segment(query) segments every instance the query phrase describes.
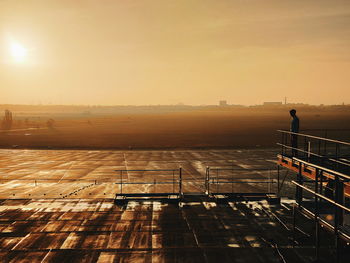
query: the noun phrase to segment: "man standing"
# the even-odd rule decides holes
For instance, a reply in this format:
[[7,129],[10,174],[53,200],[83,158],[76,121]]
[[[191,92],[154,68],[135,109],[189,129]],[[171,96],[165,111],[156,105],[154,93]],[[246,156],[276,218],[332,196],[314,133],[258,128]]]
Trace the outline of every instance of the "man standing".
[[[296,115],[296,111],[297,110],[293,109],[289,111],[292,118],[291,123],[290,131],[294,133],[299,133],[299,119]],[[293,147],[292,150],[292,155],[293,157],[297,157],[298,153],[297,149],[298,147],[298,135],[296,134],[291,134],[291,146]]]

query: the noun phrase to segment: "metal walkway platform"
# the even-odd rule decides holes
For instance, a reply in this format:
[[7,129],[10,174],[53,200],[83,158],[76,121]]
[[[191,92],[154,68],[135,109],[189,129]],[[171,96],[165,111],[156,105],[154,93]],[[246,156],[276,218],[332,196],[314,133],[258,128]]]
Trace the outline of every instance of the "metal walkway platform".
[[[348,245],[350,241],[350,234],[349,230],[350,226],[350,163],[349,159],[350,153],[350,143],[304,134],[278,130],[282,135],[282,142],[277,144],[281,147],[281,151],[277,156],[277,162],[280,167],[286,168],[290,171],[295,172],[296,176],[292,182],[295,186],[295,199],[298,207],[293,207],[293,216],[298,211],[303,213],[315,221],[315,240],[316,260],[320,259],[320,249],[319,244],[321,240],[319,235],[320,227],[327,229],[335,236],[333,238],[336,249],[336,255],[335,262],[338,262],[343,249],[342,240]],[[294,145],[288,142],[288,136],[294,142]],[[277,177],[280,178],[280,172]],[[281,195],[281,188],[279,192]]]

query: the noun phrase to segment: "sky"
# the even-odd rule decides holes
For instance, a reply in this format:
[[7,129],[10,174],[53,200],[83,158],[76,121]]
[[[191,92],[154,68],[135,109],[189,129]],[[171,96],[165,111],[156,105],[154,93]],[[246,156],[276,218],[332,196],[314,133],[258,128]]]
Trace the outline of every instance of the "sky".
[[0,0],[0,104],[52,104],[127,105],[172,104],[182,103],[195,105],[217,104],[219,100],[226,100],[230,104],[254,105],[267,101],[283,101],[286,96],[288,101],[315,104],[331,104],[350,103],[350,0],[158,0]]

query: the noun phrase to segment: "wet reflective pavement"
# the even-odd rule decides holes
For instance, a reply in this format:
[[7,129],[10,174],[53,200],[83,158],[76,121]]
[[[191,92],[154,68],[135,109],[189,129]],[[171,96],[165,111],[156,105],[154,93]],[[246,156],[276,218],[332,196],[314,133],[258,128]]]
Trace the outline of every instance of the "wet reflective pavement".
[[[253,169],[267,168],[276,169],[275,158],[277,150],[271,149],[262,149],[260,150],[229,150],[177,151],[95,151],[73,150],[0,150],[0,199],[45,198],[113,198],[120,189],[115,183],[120,181],[120,173],[114,170],[126,169],[130,170],[147,169],[178,169],[182,166],[183,178],[183,192],[205,192],[204,184],[205,170],[207,166],[214,167],[218,166],[229,167],[236,169]],[[167,172],[162,173],[124,172],[122,180],[135,182],[171,180],[176,179],[177,173]],[[138,184],[124,187],[124,192],[164,192],[179,191],[172,185],[167,186]],[[263,177],[267,177],[268,171],[259,174]],[[266,191],[266,184],[260,191]]]
[[[274,244],[278,244],[279,250],[292,259],[299,260],[299,256],[292,249],[289,238],[292,233],[270,218],[270,208],[276,213],[288,215],[288,209],[282,208],[272,208],[265,202],[242,202],[222,204],[197,200],[196,202],[185,203],[181,209],[177,205],[157,202],[130,202],[122,207],[115,205],[112,200],[97,199],[93,200],[76,199],[54,200],[44,199],[42,200],[5,200],[1,201],[0,224],[0,240],[1,248],[0,257],[7,262],[50,262],[281,262]],[[307,247],[301,250],[312,255],[311,238]]]
[[[266,201],[254,202],[231,202],[217,203],[201,197],[183,203],[181,208],[178,204],[155,201],[130,201],[123,205],[114,205],[113,198],[119,190],[113,180],[117,180],[116,169],[177,169],[183,167],[185,180],[189,179],[184,189],[189,192],[203,192],[203,178],[206,166],[219,166],[228,165],[243,169],[274,167],[275,150],[266,150],[160,151],[48,151],[26,150],[0,150],[0,175],[3,180],[0,186],[0,262],[281,262],[283,257],[288,262],[311,262],[314,255],[314,236],[301,234],[312,232],[313,224],[304,218],[298,218],[298,223],[302,229],[295,238],[301,245],[293,249],[291,243],[292,212],[290,201],[278,206],[269,205]],[[322,244],[325,262],[329,262],[327,256],[331,254],[327,233],[321,233],[326,242]],[[145,180],[148,175],[126,174],[128,180]],[[147,186],[141,185],[128,190],[139,191],[153,191]],[[77,179],[87,179],[87,181],[73,181]],[[74,180],[65,182],[64,179]]]

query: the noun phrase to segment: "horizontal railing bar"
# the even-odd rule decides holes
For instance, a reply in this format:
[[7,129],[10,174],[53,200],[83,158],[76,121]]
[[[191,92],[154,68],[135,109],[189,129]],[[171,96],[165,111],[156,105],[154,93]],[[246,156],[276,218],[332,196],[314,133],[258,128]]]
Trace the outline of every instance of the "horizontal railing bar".
[[[165,181],[161,181],[159,182],[175,183],[179,183],[181,180],[177,179],[173,180]],[[186,180],[182,179],[182,181],[183,182],[197,182],[201,180],[196,180],[190,179]],[[123,184],[126,184],[127,182],[131,184],[132,183],[145,183],[143,182],[128,182],[127,179],[123,179]],[[116,181],[117,184],[121,184],[120,180],[119,179],[115,179],[112,181]],[[154,181],[149,181],[153,184],[154,184]],[[158,184],[158,181],[156,181],[156,184]],[[144,182],[147,183],[147,182],[148,181]]]
[[345,166],[350,166],[350,163],[345,163],[347,162],[337,160],[332,158],[329,158],[330,161],[335,162],[336,162]]
[[[289,146],[284,144],[278,143],[276,143],[277,145],[290,149],[298,151],[304,153],[312,155],[322,159],[329,160],[333,162],[335,162],[341,164],[345,166],[350,166],[350,163],[345,163],[341,161],[324,156],[316,154],[317,153],[310,152],[297,148]],[[341,155],[340,158],[342,157]]]
[[[276,145],[285,147],[286,148],[295,150],[312,155],[322,158],[328,159],[329,160],[333,160],[328,158],[332,157],[336,157],[331,155],[330,156],[326,156],[320,155],[310,151],[311,152],[307,151],[306,151],[302,149],[294,147],[284,144],[280,143],[276,143]],[[340,156],[336,156],[339,158],[350,157],[350,155],[338,155]],[[333,161],[340,162],[339,160],[335,160]],[[345,160],[347,160],[346,158]]]
[[178,192],[169,192],[165,193],[121,193],[123,194],[118,193],[116,194],[117,196],[132,197],[162,197],[168,197],[169,195],[178,196]]
[[334,128],[330,128],[328,129],[303,129],[300,131],[350,131],[350,129],[340,129]]
[[[121,182],[123,183],[119,182],[115,182],[115,184],[124,184],[122,185],[131,184],[172,184],[175,182]],[[177,183],[180,181],[174,181]]]
[[145,169],[135,170],[137,169],[133,170],[122,169],[120,170],[115,170],[113,171],[120,172],[135,172],[150,171],[169,171],[173,172],[175,171],[179,171],[179,169]]
[[336,202],[335,201],[320,194],[319,194],[312,190],[294,181],[292,181],[292,183],[313,194],[319,197],[319,198],[323,199],[336,206],[343,209],[344,210],[348,212],[350,212],[350,208],[344,206]]
[[345,145],[350,146],[350,143],[337,140],[330,139],[316,136],[300,133],[290,132],[292,131],[280,130],[276,130],[279,132],[289,134],[300,136],[304,137],[311,138],[319,140],[326,141],[334,143],[341,144]]
[[217,181],[219,182],[215,181],[211,181],[211,183],[209,180],[209,183],[213,184],[217,184],[232,183],[277,183],[273,181],[250,181],[246,182],[242,181]]
[[[319,216],[317,216],[318,221],[322,223],[320,224],[323,224],[333,230],[334,230],[334,226],[330,223],[326,221],[324,220],[326,219],[324,219]],[[341,229],[337,229],[337,232],[344,237],[349,240],[350,238],[350,236],[342,231]],[[301,209],[306,211],[307,213],[312,215],[315,216],[315,213],[308,209],[304,207],[301,207]]]
[[210,170],[219,171],[277,171],[277,169],[258,168],[254,169],[256,168],[251,168],[247,169],[243,168],[230,168],[232,169],[228,168],[213,168],[209,167]]
[[4,180],[11,181],[111,181],[115,180],[115,178],[107,179],[41,179],[43,178],[39,179],[15,179],[17,178],[12,179],[8,178],[9,179],[4,178],[0,178],[0,181],[6,181]]
[[[313,183],[317,181],[313,180],[307,180],[303,179],[303,182],[306,183]],[[333,179],[324,178],[323,180],[322,178],[322,182],[325,183],[329,182],[329,181]]]
[[264,179],[268,180],[270,178],[262,177],[249,177],[251,178],[243,177],[241,178],[239,177],[225,176],[221,174],[221,175],[218,176],[220,177],[216,177],[216,175],[214,176],[209,177],[214,179],[212,180],[216,180],[216,179],[220,180],[227,179],[244,180],[250,179],[255,180],[266,180]]
[[343,178],[350,179],[350,176],[347,175],[339,172],[337,171],[332,170],[328,168],[324,167],[314,164],[308,162],[297,158],[293,157],[293,162],[294,160],[296,161],[304,164],[311,167],[316,168],[331,174],[339,176]]
[[278,146],[282,146],[289,149],[296,150],[300,152],[306,153],[312,155],[322,158],[326,158],[323,156],[312,152],[306,151],[302,149],[294,147],[280,143],[276,143]]
[[[101,180],[102,179],[93,180],[83,180],[75,179],[70,180],[68,179],[64,181],[73,181],[89,182],[93,181],[100,182],[105,182],[114,181],[117,179],[113,178],[115,179]],[[14,179],[17,181],[58,181],[63,181],[58,179],[54,180],[38,179],[40,180],[30,179]],[[148,182],[129,182],[125,181],[128,179],[123,179],[122,185],[123,184],[141,184],[143,183],[148,184]],[[158,182],[157,180],[155,183],[157,184],[161,184],[162,182],[172,184],[175,182],[176,183],[177,183],[181,180],[176,179],[175,180]],[[184,179],[181,181],[190,182],[198,182],[198,180],[188,180]],[[225,181],[218,180],[218,181],[215,180],[217,179],[211,179],[216,181],[214,182],[220,182],[218,183],[225,182]],[[0,181],[8,180],[9,181],[14,181],[11,179],[0,179]],[[242,178],[242,180],[249,179],[255,179],[253,178]],[[238,181],[236,182],[244,183],[247,181]],[[152,180],[151,184],[154,184],[154,180],[153,182]],[[117,184],[121,184],[121,182],[117,182]],[[260,182],[258,181],[250,181],[253,182]],[[265,179],[261,178],[259,178],[263,180]],[[120,181],[118,178],[117,181]],[[309,181],[304,181],[307,182]]]

